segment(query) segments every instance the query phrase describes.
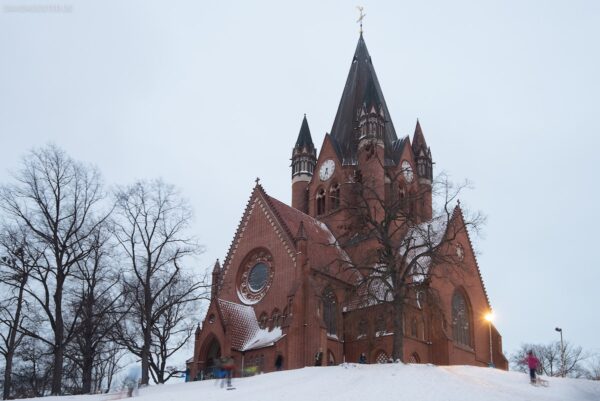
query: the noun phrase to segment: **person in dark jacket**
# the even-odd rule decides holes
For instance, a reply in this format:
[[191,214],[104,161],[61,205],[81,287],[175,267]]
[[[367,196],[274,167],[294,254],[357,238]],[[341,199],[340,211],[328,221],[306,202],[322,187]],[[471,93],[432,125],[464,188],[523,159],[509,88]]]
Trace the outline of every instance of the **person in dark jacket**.
[[278,354],[275,360],[275,367],[277,371],[281,371],[282,370],[283,362],[283,358],[282,354]]
[[359,364],[365,364],[367,363],[367,359],[365,353],[361,353],[361,354],[358,361]]
[[525,362],[527,363],[529,370],[531,383],[536,383],[536,371],[538,368],[540,363],[538,358],[534,355],[532,350],[531,350],[527,352],[527,357],[525,358]]

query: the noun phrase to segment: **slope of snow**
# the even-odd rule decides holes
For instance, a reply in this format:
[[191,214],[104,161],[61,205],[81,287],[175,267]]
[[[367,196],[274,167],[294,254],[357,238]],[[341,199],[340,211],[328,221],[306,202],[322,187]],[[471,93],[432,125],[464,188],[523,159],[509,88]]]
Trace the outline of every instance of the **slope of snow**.
[[[368,365],[346,364],[334,367],[312,367],[296,370],[272,373],[242,379],[236,378],[233,383],[237,390],[229,391],[221,388],[214,380],[149,387],[141,390],[138,401],[190,401],[207,400],[216,401],[237,400],[286,401],[321,400],[334,401],[364,401],[368,400],[387,401],[551,401],[600,401],[600,382],[577,379],[547,378],[550,383],[549,387],[538,387],[530,385],[528,375],[521,373],[466,366],[437,367],[429,365],[406,365],[400,364]],[[47,401],[98,401],[118,398],[118,394],[59,397],[46,397]]]

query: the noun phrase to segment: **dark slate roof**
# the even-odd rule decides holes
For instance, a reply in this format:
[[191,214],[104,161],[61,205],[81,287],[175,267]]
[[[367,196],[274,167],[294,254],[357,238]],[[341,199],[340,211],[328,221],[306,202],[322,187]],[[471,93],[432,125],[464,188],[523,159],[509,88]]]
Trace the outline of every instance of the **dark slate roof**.
[[355,131],[357,112],[366,100],[375,100],[380,101],[387,121],[386,126],[384,141],[388,149],[397,138],[384,97],[362,34],[361,33],[356,49],[331,132],[332,136],[339,145],[343,159],[350,160],[355,159],[358,143],[358,139]]
[[295,146],[297,148],[301,148],[305,147],[309,150],[314,150],[315,148],[312,139],[307,120],[306,116],[305,114],[302,122],[300,131]]

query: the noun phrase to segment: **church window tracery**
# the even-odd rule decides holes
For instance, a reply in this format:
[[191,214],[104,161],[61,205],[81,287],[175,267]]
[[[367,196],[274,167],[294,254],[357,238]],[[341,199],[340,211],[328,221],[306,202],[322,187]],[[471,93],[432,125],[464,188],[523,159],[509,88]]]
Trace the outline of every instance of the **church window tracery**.
[[267,327],[268,317],[267,313],[266,312],[262,312],[259,319],[259,326],[261,329],[265,329]]
[[272,313],[271,316],[272,328],[280,327],[282,322],[281,321],[281,314],[279,310],[280,309],[275,308]]
[[383,351],[379,351],[375,359],[376,363],[380,364],[384,364],[388,362],[388,358],[387,354]]
[[466,299],[462,292],[457,290],[454,294],[452,300],[452,319],[453,337],[455,342],[461,345],[471,347],[471,337],[470,333],[471,327],[471,316],[468,304]]
[[238,293],[240,300],[247,304],[254,304],[261,300],[269,289],[273,281],[274,273],[271,254],[266,249],[256,249],[248,254],[239,270],[238,281],[239,288]]
[[337,300],[335,294],[331,288],[327,287],[324,292],[322,297],[323,307],[323,317],[326,327],[328,335],[337,335]]

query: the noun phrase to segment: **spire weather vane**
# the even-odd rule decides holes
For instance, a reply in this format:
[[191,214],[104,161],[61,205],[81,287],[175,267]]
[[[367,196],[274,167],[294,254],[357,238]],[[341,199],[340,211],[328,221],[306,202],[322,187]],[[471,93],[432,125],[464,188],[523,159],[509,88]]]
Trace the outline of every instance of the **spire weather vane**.
[[360,6],[357,6],[357,8],[359,12],[359,17],[357,21],[355,22],[360,23],[360,32],[362,35],[363,31],[363,20],[366,15],[367,14],[363,13],[364,7]]

